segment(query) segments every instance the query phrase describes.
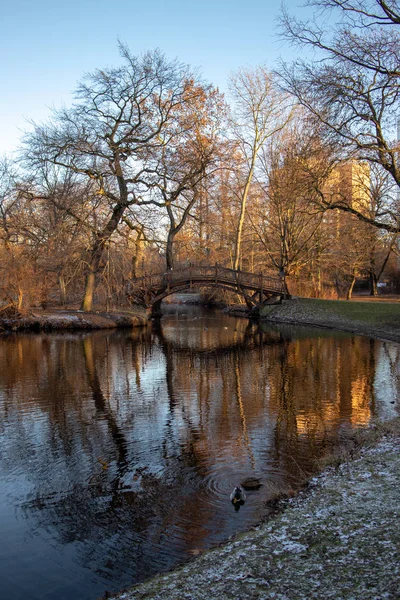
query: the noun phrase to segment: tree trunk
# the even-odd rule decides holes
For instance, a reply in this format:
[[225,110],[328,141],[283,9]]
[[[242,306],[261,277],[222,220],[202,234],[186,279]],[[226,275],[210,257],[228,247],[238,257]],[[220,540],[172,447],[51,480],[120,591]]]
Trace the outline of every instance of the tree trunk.
[[60,305],[64,306],[66,304],[67,300],[67,295],[65,279],[62,273],[60,274],[59,275],[59,283],[60,301]]
[[356,276],[354,274],[353,277],[349,287],[347,293],[346,299],[349,300],[352,298],[352,294],[354,286],[356,280]]
[[337,296],[338,301],[340,298],[340,282],[338,278],[339,277],[335,277],[334,283]]
[[144,240],[143,232],[143,227],[140,228],[136,227],[137,236],[134,243],[134,253],[132,257],[131,266],[132,267],[131,272],[131,277],[133,278],[137,277],[137,272],[140,256],[141,258],[142,242]]
[[137,271],[138,257],[136,253],[132,256],[131,265],[131,278],[136,278],[137,274]]
[[254,169],[254,165],[256,154],[253,158],[252,165],[248,174],[242,196],[241,201],[241,207],[239,219],[236,233],[235,248],[233,267],[234,270],[238,270],[240,262],[241,245],[242,233],[244,224],[246,208],[246,204],[249,190],[253,175]]
[[370,270],[369,276],[370,290],[370,296],[378,296],[378,289],[377,284],[378,282],[377,277],[374,271]]
[[21,311],[23,306],[23,302],[24,296],[23,290],[19,287],[18,288],[18,296],[17,307],[18,311]]
[[117,228],[120,222],[124,212],[127,206],[127,202],[122,202],[116,205],[110,218],[107,224],[101,232],[97,234],[90,256],[87,275],[84,295],[80,309],[86,311],[92,311],[96,275],[99,269],[104,248],[112,235]]
[[288,299],[291,297],[287,283],[286,274],[287,276],[287,274],[284,268],[280,267],[279,274],[280,277],[282,282],[283,289],[285,294],[285,298]]
[[95,286],[95,271],[89,271],[86,278],[86,282],[84,295],[80,309],[84,311],[88,312],[92,310],[93,302],[93,298]]
[[370,250],[369,273],[369,278],[370,296],[378,296],[377,284],[378,280],[376,274],[376,263],[375,259],[376,247],[375,240],[371,244]]
[[166,263],[167,271],[173,270],[174,266],[173,247],[174,240],[175,236],[175,232],[170,230],[168,234],[166,248]]

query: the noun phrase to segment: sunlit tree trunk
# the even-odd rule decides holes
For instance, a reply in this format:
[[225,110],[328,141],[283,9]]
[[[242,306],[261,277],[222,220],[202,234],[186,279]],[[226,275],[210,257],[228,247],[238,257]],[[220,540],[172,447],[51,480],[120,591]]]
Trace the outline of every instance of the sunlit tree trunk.
[[247,200],[251,182],[253,177],[254,171],[254,162],[256,158],[256,154],[255,154],[253,162],[248,174],[242,195],[241,200],[240,213],[236,232],[234,256],[233,269],[238,270],[240,262],[241,248],[242,235],[245,218]]
[[85,289],[83,299],[81,304],[80,309],[88,312],[92,310],[95,285],[96,276],[94,271],[89,271],[86,276]]
[[347,293],[346,299],[349,300],[352,298],[352,294],[354,286],[356,279],[356,275],[357,274],[353,273],[352,279],[348,288]]
[[[116,205],[108,222],[104,229],[98,234],[92,249],[88,263],[87,269],[85,289],[81,306],[81,310],[86,311],[90,311],[92,310],[96,279],[96,274],[98,273],[100,266],[104,249],[106,245],[117,228],[122,218],[124,212],[128,205],[127,200],[123,203],[119,203]],[[124,187],[123,182],[120,188]]]

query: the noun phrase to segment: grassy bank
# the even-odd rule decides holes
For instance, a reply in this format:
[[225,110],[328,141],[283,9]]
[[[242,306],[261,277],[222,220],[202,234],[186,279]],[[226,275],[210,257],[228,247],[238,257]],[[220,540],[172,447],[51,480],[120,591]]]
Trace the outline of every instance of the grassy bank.
[[292,299],[284,302],[280,305],[268,305],[261,308],[260,313],[261,320],[297,324],[303,324],[336,329],[352,332],[359,335],[364,335],[392,341],[400,342],[400,303],[383,302],[343,301],[311,299]]

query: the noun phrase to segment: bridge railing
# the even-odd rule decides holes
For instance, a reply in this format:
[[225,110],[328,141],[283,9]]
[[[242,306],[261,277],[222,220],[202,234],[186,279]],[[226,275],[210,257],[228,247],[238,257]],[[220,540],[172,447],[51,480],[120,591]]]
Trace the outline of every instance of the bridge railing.
[[267,275],[238,271],[217,264],[213,266],[191,266],[163,273],[146,275],[132,279],[131,282],[134,287],[150,290],[157,290],[175,286],[181,283],[193,282],[198,283],[203,282],[226,283],[254,289],[263,289],[274,290],[280,293],[284,292],[283,284],[280,278]]

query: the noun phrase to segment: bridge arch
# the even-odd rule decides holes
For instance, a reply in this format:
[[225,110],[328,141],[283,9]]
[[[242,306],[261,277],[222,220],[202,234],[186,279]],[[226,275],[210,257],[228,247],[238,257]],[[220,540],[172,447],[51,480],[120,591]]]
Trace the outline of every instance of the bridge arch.
[[127,293],[133,300],[145,306],[148,311],[155,315],[160,312],[160,307],[162,300],[172,294],[198,286],[217,287],[238,293],[244,298],[247,306],[251,308],[273,297],[280,299],[288,296],[284,283],[280,278],[266,275],[233,270],[219,265],[212,266],[192,266],[163,273],[147,275],[132,279],[128,285]]

